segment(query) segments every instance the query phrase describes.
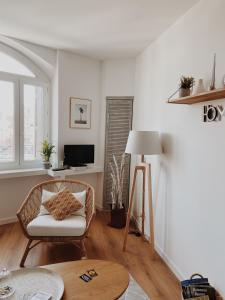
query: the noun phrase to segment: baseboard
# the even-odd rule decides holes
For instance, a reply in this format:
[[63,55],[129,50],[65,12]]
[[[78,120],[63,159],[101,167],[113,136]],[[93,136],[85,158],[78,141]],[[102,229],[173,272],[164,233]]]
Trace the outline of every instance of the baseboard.
[[175,275],[177,278],[177,279],[181,281],[185,279],[185,276],[184,276],[176,265],[167,255],[161,248],[157,243],[156,243],[155,247],[158,254],[163,260],[169,268]]
[[12,217],[4,218],[0,219],[0,225],[3,225],[13,223],[18,221],[17,217],[16,216]]
[[[160,246],[156,243],[155,244],[155,250],[157,253],[159,255],[169,268],[179,280],[184,280],[185,278],[185,277],[176,265],[168,256]],[[141,230],[141,224],[135,216],[132,216],[132,218],[136,225],[139,230]],[[147,235],[145,235],[145,236],[148,241],[150,237]]]

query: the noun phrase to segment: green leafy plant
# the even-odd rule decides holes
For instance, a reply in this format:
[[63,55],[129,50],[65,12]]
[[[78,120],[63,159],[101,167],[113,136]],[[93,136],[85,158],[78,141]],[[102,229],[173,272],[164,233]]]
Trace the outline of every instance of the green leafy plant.
[[189,89],[193,87],[195,82],[194,78],[192,77],[188,77],[182,76],[180,80],[180,88],[187,89]]
[[50,143],[49,142],[46,138],[42,143],[41,154],[42,157],[45,162],[49,162],[50,160],[51,155],[55,152],[54,151],[55,146]]

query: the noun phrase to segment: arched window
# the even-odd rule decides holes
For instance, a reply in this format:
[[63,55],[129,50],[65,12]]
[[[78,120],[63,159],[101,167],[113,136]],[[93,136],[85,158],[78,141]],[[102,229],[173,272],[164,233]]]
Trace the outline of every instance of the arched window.
[[10,48],[0,44],[0,169],[28,168],[40,166],[41,161],[40,152],[41,143],[48,134],[48,121],[47,117],[48,109],[48,80],[41,70],[26,57]]
[[0,51],[0,72],[5,72],[20,75],[31,77],[35,77],[34,73],[32,72],[25,66],[20,62],[12,57]]

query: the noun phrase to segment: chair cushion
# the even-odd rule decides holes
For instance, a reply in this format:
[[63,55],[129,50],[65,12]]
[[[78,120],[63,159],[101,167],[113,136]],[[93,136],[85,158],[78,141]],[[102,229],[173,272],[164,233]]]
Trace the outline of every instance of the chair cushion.
[[63,190],[59,192],[55,195],[50,198],[50,199],[43,203],[43,205],[53,217],[57,220],[62,220],[69,216],[74,212],[81,209],[83,206],[74,196],[68,189],[63,189]]
[[[83,207],[75,212],[73,212],[73,215],[76,215],[86,217],[85,209],[86,195],[86,190],[83,190],[85,191],[74,193],[72,193],[75,198],[80,201],[80,202],[83,206]],[[40,209],[39,216],[44,215],[48,215],[49,213],[44,206],[43,203],[50,199],[53,196],[57,194],[55,192],[51,192],[47,190],[43,189],[42,192],[42,203],[40,207]]]
[[52,196],[56,194],[55,192],[51,192],[47,190],[43,189],[42,192],[42,197],[41,201],[42,200],[40,208],[39,216],[49,214],[49,213],[43,205],[43,203],[50,199]]
[[86,220],[84,217],[80,216],[70,216],[62,221],[58,221],[54,219],[51,215],[41,215],[43,216],[38,216],[27,225],[27,230],[30,236],[55,236],[59,237],[74,236],[80,236],[84,234],[86,227]]
[[86,217],[86,210],[85,212],[86,208],[85,206],[86,204],[86,190],[83,190],[85,191],[74,193],[73,192],[74,197],[78,200],[79,200],[82,205],[82,208],[74,212],[73,215],[81,216]]

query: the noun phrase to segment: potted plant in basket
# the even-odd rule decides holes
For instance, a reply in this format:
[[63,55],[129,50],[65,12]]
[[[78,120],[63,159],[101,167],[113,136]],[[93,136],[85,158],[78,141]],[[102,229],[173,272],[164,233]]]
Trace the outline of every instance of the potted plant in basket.
[[193,88],[195,82],[193,77],[188,77],[182,76],[180,80],[179,96],[182,97],[190,96],[192,88]]
[[50,143],[49,142],[46,138],[42,143],[41,154],[43,161],[43,165],[45,169],[49,169],[51,166],[50,160],[51,156],[54,152],[54,150],[55,146]]
[[120,163],[118,163],[118,161],[115,156],[114,154],[112,163],[110,163],[111,172],[112,184],[111,196],[112,200],[111,207],[111,221],[109,225],[116,228],[121,228],[125,227],[126,223],[126,212],[125,207],[123,203],[123,190],[124,176],[125,162],[125,158],[126,154],[124,153],[122,156]]

